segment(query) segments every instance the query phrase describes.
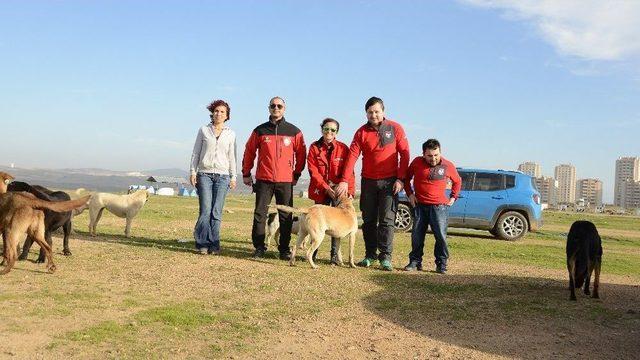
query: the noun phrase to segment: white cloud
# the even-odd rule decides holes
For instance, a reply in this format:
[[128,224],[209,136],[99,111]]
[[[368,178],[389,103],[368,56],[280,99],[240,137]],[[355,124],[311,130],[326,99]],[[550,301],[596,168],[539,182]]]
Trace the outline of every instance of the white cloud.
[[480,7],[504,10],[504,16],[512,20],[526,20],[533,24],[542,37],[553,46],[560,54],[577,57],[586,60],[624,60],[632,58],[640,58],[640,1],[635,0],[479,0],[460,0],[464,3]]

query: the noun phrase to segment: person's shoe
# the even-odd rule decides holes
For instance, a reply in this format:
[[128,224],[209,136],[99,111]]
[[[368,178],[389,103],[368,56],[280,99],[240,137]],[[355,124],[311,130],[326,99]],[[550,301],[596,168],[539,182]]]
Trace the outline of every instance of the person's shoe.
[[410,261],[410,263],[404,267],[404,270],[407,271],[422,271],[422,264],[418,263],[414,261]]
[[199,248],[198,250],[199,254],[203,255],[207,255],[208,253],[208,249],[206,248]]
[[447,271],[446,266],[438,265],[436,267],[436,273],[442,274],[446,274]]
[[357,266],[362,267],[369,267],[374,264],[377,260],[376,259],[368,258],[365,257],[364,259],[357,263]]
[[253,254],[252,257],[255,259],[259,259],[264,257],[265,251],[266,250],[260,249],[256,249]]
[[291,253],[287,252],[288,253],[280,253],[279,255],[279,259],[281,260],[285,260],[289,261],[291,258]]
[[387,271],[393,271],[393,267],[390,260],[385,260],[387,259],[380,261],[381,268],[382,270]]
[[209,252],[209,254],[214,255],[220,255],[220,252],[222,251],[218,250],[213,250]]

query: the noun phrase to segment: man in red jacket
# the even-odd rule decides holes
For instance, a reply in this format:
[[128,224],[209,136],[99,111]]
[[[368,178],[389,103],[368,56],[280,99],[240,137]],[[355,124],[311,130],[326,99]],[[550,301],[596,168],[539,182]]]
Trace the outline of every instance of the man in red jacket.
[[[435,239],[434,255],[437,273],[445,274],[447,269],[447,262],[449,255],[446,239],[449,209],[458,197],[461,187],[461,179],[454,164],[441,156],[439,140],[429,139],[422,145],[423,155],[414,159],[409,167],[405,181],[405,190],[414,209],[414,224],[412,232],[412,250],[409,256],[409,264],[403,268],[407,271],[422,270],[422,262],[424,243],[427,227],[431,226]],[[451,183],[451,194],[447,197],[445,192],[449,180]],[[413,190],[410,183],[413,178]]]
[[[307,160],[308,169],[311,178],[309,186],[309,197],[317,204],[332,205],[337,198],[333,187],[339,182],[343,173],[346,160],[349,155],[349,147],[336,139],[340,126],[337,120],[331,118],[327,118],[322,121],[321,125],[322,137],[310,145]],[[340,238],[332,238],[331,249],[331,262],[334,266],[339,264],[337,253],[337,248]],[[348,181],[348,194],[352,197],[355,193],[355,177],[352,171]],[[317,254],[317,249],[314,255],[314,261]]]
[[[281,97],[275,97],[270,100],[269,107],[270,116],[268,121],[255,128],[246,143],[242,165],[243,183],[249,186],[253,186],[256,196],[252,233],[252,239],[255,250],[253,258],[262,258],[266,250],[265,239],[265,226],[269,204],[274,194],[277,204],[293,206],[293,189],[304,168],[306,160],[306,148],[301,131],[295,126],[284,119],[285,103]],[[281,260],[290,260],[289,244],[291,239],[292,213],[279,212],[280,229],[279,256]],[[254,184],[251,173],[257,153],[258,159],[256,169],[256,180]]]
[[353,172],[355,163],[362,152],[363,158],[360,204],[363,220],[362,230],[366,249],[365,258],[357,264],[368,268],[378,259],[383,270],[393,271],[391,260],[394,231],[394,225],[398,201],[397,194],[403,187],[410,156],[408,142],[403,128],[396,122],[385,118],[383,100],[374,96],[365,103],[365,109],[368,122],[357,130],[350,146],[350,152],[341,181],[337,189],[338,195],[344,194],[347,190],[347,176]]

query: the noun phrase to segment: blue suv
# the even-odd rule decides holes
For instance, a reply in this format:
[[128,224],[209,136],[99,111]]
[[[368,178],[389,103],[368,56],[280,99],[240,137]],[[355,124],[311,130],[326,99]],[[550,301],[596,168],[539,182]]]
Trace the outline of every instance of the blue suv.
[[[491,170],[457,168],[462,180],[462,186],[459,198],[452,206],[449,213],[449,227],[487,230],[497,238],[513,241],[519,239],[529,231],[534,231],[542,227],[542,214],[540,193],[536,190],[534,179],[530,176],[517,171]],[[402,192],[399,197],[400,201],[395,223],[396,231],[407,231],[412,228],[413,220],[413,212],[406,193]]]

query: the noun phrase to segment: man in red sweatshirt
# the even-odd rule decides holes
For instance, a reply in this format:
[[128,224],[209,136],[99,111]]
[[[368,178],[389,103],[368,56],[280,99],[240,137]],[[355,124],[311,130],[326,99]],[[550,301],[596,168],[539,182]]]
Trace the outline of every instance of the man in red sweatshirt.
[[[412,250],[409,256],[409,264],[403,268],[407,271],[422,270],[422,262],[424,243],[427,227],[431,226],[435,239],[434,255],[437,273],[445,274],[447,269],[447,262],[449,255],[446,239],[449,209],[458,197],[461,187],[461,179],[454,164],[441,156],[440,145],[439,141],[435,139],[429,139],[422,146],[424,156],[416,157],[410,164],[405,181],[405,190],[414,209],[414,225],[412,231]],[[451,194],[447,197],[445,192],[449,180],[451,183]],[[410,183],[413,178],[413,189]]]
[[[252,231],[252,239],[255,250],[253,258],[262,258],[266,250],[265,239],[265,226],[269,204],[274,194],[277,204],[293,206],[293,188],[305,167],[306,159],[306,148],[301,130],[284,119],[285,103],[281,97],[275,97],[270,100],[269,109],[270,114],[269,120],[255,128],[251,134],[246,144],[242,165],[243,183],[254,188],[256,198]],[[292,213],[279,212],[280,229],[279,258],[285,260],[289,260],[290,256],[289,244],[291,239]],[[252,177],[251,172],[258,152],[258,156],[255,185]]]
[[397,194],[403,188],[410,155],[408,142],[403,128],[396,122],[385,118],[383,100],[373,96],[365,103],[365,109],[368,122],[357,130],[350,146],[350,153],[345,166],[341,181],[336,190],[338,197],[348,191],[348,176],[353,173],[355,162],[362,152],[363,157],[360,204],[363,220],[362,228],[366,251],[365,258],[357,264],[368,268],[378,259],[383,270],[392,271],[393,269],[391,261],[394,231],[394,225],[398,202]]

